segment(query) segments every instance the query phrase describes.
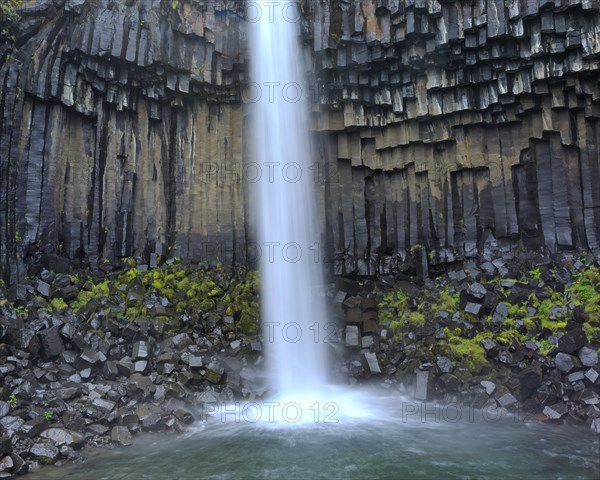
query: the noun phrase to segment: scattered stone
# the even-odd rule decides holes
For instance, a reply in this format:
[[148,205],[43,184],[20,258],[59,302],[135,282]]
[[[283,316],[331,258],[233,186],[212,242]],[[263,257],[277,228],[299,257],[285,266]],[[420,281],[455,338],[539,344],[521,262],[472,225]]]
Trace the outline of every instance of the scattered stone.
[[565,353],[570,354],[580,349],[588,343],[586,335],[579,327],[568,332],[558,339],[558,351]]
[[579,361],[576,357],[561,352],[556,355],[554,362],[556,367],[565,374],[569,373],[574,369],[580,367]]
[[585,377],[584,372],[582,371],[577,371],[567,375],[567,377],[566,378],[568,382],[573,383],[584,379]]
[[486,392],[488,395],[492,395],[496,389],[496,385],[493,382],[484,380],[480,382],[481,386],[483,386],[485,388]]
[[509,392],[506,393],[496,398],[497,401],[500,406],[506,408],[513,405],[517,403],[519,401]]
[[600,373],[596,370],[593,368],[591,368],[585,372],[585,377],[589,379],[592,383],[596,383],[596,382],[600,376]]
[[582,365],[588,367],[592,367],[597,365],[599,360],[598,351],[592,348],[588,347],[584,347],[579,350],[578,355]]
[[111,438],[112,442],[118,445],[125,446],[133,445],[131,434],[128,428],[124,426],[114,426],[111,431]]
[[84,444],[84,437],[77,433],[60,428],[51,428],[44,431],[39,435],[42,437],[50,440],[57,446],[62,446],[64,445],[75,448],[81,448]]
[[109,413],[110,412],[115,408],[116,404],[115,402],[101,398],[97,398],[92,401],[92,405],[93,405],[103,412],[105,413]]
[[483,285],[479,283],[473,283],[468,287],[467,291],[473,302],[481,303],[485,297],[487,293],[487,289]]
[[51,285],[41,280],[39,280],[36,289],[38,293],[47,298],[50,296],[50,291]]
[[355,325],[347,325],[346,328],[346,346],[351,347],[360,347],[360,338],[359,327]]
[[201,368],[203,365],[203,360],[201,356],[194,355],[190,354],[188,357],[187,362],[190,368]]
[[363,369],[371,375],[378,375],[382,373],[381,367],[380,366],[379,361],[375,353],[371,352],[367,352],[362,354],[362,359]]
[[[7,455],[0,460],[0,472],[13,470],[14,464],[14,463],[10,455]],[[7,478],[9,477],[4,477]]]
[[213,361],[208,366],[204,375],[204,379],[208,381],[213,384],[219,384],[223,376],[224,370],[218,363]]
[[134,343],[132,353],[132,358],[133,360],[140,359],[145,359],[149,356],[147,343],[144,341],[139,341]]
[[568,408],[566,404],[562,402],[553,405],[544,407],[543,412],[549,419],[556,420],[562,418],[568,412]]
[[13,416],[5,416],[0,419],[0,424],[5,430],[10,431],[18,431],[25,421],[19,417]]
[[45,465],[50,465],[56,463],[60,453],[58,448],[53,445],[48,444],[44,443],[35,443],[30,449],[30,455],[41,463]]
[[453,362],[447,357],[443,356],[439,356],[438,355],[436,364],[442,373],[449,373],[452,371],[453,367]]
[[417,400],[428,400],[431,390],[432,375],[430,370],[422,371],[424,370],[420,370],[416,372],[416,378],[414,398]]
[[476,316],[480,316],[479,315],[482,309],[482,305],[478,303],[468,302],[465,307],[465,312]]
[[58,327],[53,327],[48,329],[47,329],[40,332],[39,335],[44,355],[47,359],[58,356],[62,353],[64,349],[64,345],[62,340],[60,334]]
[[1,418],[7,415],[10,411],[10,405],[7,403],[3,401],[0,401],[0,418]]

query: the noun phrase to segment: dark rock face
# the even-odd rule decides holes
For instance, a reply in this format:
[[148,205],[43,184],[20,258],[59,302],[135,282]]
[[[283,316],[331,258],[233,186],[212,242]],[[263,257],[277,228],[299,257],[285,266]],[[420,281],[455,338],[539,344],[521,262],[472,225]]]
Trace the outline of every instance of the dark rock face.
[[[575,0],[546,3],[489,0],[442,2],[332,0],[304,2],[302,28],[312,72],[308,96],[313,105],[313,128],[316,133],[314,174],[319,185],[323,251],[335,273],[388,273],[416,244],[421,275],[426,275],[427,260],[447,261],[500,244],[521,240],[528,246],[597,248],[600,236],[600,169],[597,162],[599,17],[597,2]],[[251,213],[245,211],[247,187],[243,165],[248,150],[244,117],[249,111],[243,2],[212,0],[170,3],[159,0],[140,2],[39,0],[23,9],[15,50],[6,42],[0,46],[0,99],[2,106],[0,142],[0,267],[14,282],[21,278],[25,268],[41,259],[53,272],[69,271],[63,258],[93,262],[136,254],[152,263],[175,248],[179,257],[234,266],[256,261],[247,241],[253,238]],[[48,294],[45,284],[39,284],[40,294]]]

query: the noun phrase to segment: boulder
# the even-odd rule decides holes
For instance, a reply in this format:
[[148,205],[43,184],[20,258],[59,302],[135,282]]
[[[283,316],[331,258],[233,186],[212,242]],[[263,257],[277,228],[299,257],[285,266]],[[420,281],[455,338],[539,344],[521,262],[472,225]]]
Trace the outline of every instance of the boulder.
[[81,448],[84,444],[85,440],[83,436],[78,433],[74,432],[61,428],[50,428],[43,431],[40,435],[41,437],[52,441],[54,445],[59,447],[64,445],[75,448]]
[[599,358],[597,350],[589,347],[582,347],[578,352],[578,356],[580,360],[582,365],[588,367],[593,367],[598,365]]
[[382,373],[381,367],[378,358],[374,352],[366,352],[361,355],[362,363],[364,370],[370,375],[378,375]]
[[60,334],[58,327],[51,327],[53,328],[46,329],[39,332],[39,336],[41,343],[43,351],[44,356],[48,359],[60,355],[64,349],[64,345],[62,340]]
[[360,347],[360,336],[359,327],[355,325],[347,325],[345,331],[346,329],[346,347]]
[[558,370],[565,374],[569,373],[573,370],[581,367],[579,360],[575,357],[565,353],[561,352],[556,355],[554,361],[555,365]]
[[111,438],[112,442],[118,445],[125,446],[132,445],[132,437],[130,432],[128,428],[124,426],[114,426],[111,431]]
[[577,328],[569,331],[559,338],[558,343],[558,351],[569,354],[575,352],[585,346],[588,342],[586,335],[581,328]]
[[59,450],[56,446],[46,443],[36,443],[30,448],[29,452],[31,457],[37,460],[41,463],[45,465],[50,465],[56,463],[60,454]]
[[418,370],[416,374],[415,388],[414,397],[417,400],[427,400],[431,393],[431,388],[433,381],[433,376],[431,370]]

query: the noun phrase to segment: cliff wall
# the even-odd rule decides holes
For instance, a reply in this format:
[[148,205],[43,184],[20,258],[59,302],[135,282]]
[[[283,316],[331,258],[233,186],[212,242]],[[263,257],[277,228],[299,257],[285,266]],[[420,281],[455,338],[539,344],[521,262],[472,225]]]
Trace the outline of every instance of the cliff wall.
[[[600,74],[600,6],[598,1],[554,1],[317,0],[302,2],[302,25],[309,76],[315,157],[314,173],[322,215],[321,249],[335,273],[375,274],[394,270],[416,244],[427,248],[430,262],[449,262],[491,247],[523,243],[527,248],[598,248],[600,237]],[[247,161],[249,96],[244,7],[242,2],[222,0],[39,0],[23,2],[20,24],[0,43],[0,266],[13,282],[35,263],[52,261],[56,255],[87,263],[138,255],[150,262],[158,254],[236,266],[256,261]]]

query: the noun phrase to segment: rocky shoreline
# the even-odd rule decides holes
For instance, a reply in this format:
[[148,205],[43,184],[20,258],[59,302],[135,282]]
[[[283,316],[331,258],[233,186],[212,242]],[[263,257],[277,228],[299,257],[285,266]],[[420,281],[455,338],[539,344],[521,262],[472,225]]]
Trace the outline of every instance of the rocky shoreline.
[[[107,263],[93,269],[77,271],[57,258],[30,278],[9,287],[0,284],[0,478],[9,478],[49,464],[83,461],[83,446],[131,445],[133,435],[140,432],[182,431],[201,419],[211,406],[266,397],[269,388],[262,373],[263,349],[268,336],[259,330],[259,279],[256,272],[232,272],[200,265],[182,265],[175,259],[146,265],[129,258],[117,269]],[[417,401],[459,405],[537,421],[573,425],[600,434],[600,271],[598,259],[574,254],[547,255],[516,251],[464,261],[450,266],[437,265],[417,246],[406,259],[402,273],[374,278],[338,278],[327,290],[332,322],[322,326],[328,341],[343,346],[334,359],[335,375],[351,384],[364,383],[405,391]]]

